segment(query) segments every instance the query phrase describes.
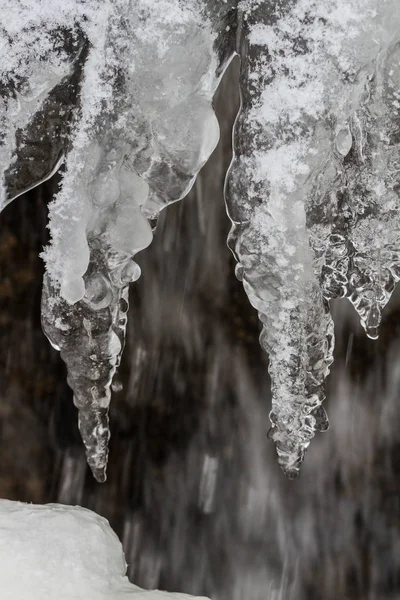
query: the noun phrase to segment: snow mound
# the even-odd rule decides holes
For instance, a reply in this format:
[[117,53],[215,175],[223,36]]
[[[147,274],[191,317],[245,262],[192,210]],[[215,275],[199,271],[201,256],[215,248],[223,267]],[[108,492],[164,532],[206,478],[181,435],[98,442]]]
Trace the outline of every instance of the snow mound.
[[146,591],[129,583],[125,574],[126,566],[121,544],[107,521],[95,513],[83,508],[52,504],[44,505],[32,505],[16,502],[0,500],[0,600],[128,600],[187,600],[192,597],[182,594],[175,594],[157,591]]

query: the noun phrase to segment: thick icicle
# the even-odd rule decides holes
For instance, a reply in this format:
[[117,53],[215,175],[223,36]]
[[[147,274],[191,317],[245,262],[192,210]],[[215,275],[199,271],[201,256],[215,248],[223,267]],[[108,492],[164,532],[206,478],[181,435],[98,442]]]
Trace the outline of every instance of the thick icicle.
[[[118,366],[124,342],[129,282],[139,278],[140,268],[132,259],[153,240],[151,227],[163,207],[184,197],[218,141],[219,129],[212,107],[212,98],[224,69],[234,52],[229,24],[232,19],[232,6],[200,0],[161,0],[156,3],[148,0],[114,0],[98,6],[96,1],[86,3],[86,12],[82,15],[78,3],[70,21],[80,24],[75,36],[81,44],[76,52],[75,70],[69,65],[68,76],[76,79],[78,70],[82,72],[79,93],[79,106],[75,113],[65,160],[65,170],[59,192],[50,207],[51,246],[45,251],[46,270],[42,306],[42,325],[52,344],[59,349],[68,368],[68,381],[74,392],[74,401],[79,410],[79,423],[89,462],[96,479],[104,480],[107,461],[108,411],[112,378]],[[8,198],[17,195],[12,187],[20,183],[20,157],[13,145],[8,147],[10,157],[14,153],[14,176],[6,180]],[[45,178],[31,174],[28,188]],[[33,111],[26,124],[34,136]],[[57,29],[56,14],[48,15],[48,22]],[[47,111],[41,119],[46,128]],[[44,92],[52,94],[51,86]]]
[[398,277],[399,230],[398,226],[399,128],[399,11],[395,1],[359,0],[298,0],[294,2],[243,0],[240,4],[242,27],[240,51],[242,58],[242,108],[236,127],[235,157],[227,186],[228,211],[233,223],[229,243],[239,261],[237,272],[253,305],[258,309],[263,328],[261,343],[269,353],[273,395],[271,438],[276,442],[280,465],[291,476],[296,474],[310,440],[317,429],[326,429],[327,419],[321,404],[324,397],[323,384],[332,361],[333,329],[326,301],[333,297],[347,295],[354,304],[369,335],[375,338],[382,308],[388,300]]
[[[306,146],[289,123],[284,122],[291,116],[282,112],[282,103],[277,104],[274,114],[266,114],[266,104],[283,73],[275,73],[266,49],[267,28],[280,20],[271,2],[257,7],[242,6],[242,27],[240,52],[242,59],[241,79],[242,105],[235,129],[235,156],[228,180],[227,192],[228,212],[233,223],[229,243],[238,260],[237,275],[241,279],[251,302],[258,311],[263,325],[261,344],[269,353],[273,395],[273,405],[271,415],[272,428],[271,433],[276,444],[281,466],[289,476],[295,476],[310,440],[316,429],[325,429],[328,425],[321,404],[324,397],[323,384],[332,360],[333,336],[332,322],[315,276],[306,226],[306,191],[304,187],[309,169],[304,161]],[[264,33],[254,40],[258,31]]]

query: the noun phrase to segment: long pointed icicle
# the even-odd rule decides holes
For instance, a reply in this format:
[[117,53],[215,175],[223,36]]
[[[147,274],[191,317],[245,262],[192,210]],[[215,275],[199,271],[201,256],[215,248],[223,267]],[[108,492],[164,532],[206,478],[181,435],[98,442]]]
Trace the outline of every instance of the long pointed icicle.
[[238,260],[237,275],[242,281],[251,302],[258,311],[263,325],[261,344],[269,354],[273,396],[271,436],[275,441],[281,466],[290,477],[295,476],[311,439],[317,429],[327,429],[327,418],[321,406],[324,396],[323,383],[332,361],[333,339],[333,325],[315,274],[306,225],[307,191],[305,187],[309,169],[303,158],[307,152],[307,141],[299,137],[300,123],[286,123],[290,118],[298,120],[279,103],[274,111],[269,108],[274,101],[273,91],[282,83],[283,73],[274,70],[277,65],[272,62],[266,48],[268,27],[279,26],[279,11],[273,11],[274,3],[266,2],[251,8],[247,2],[242,5],[241,60],[241,78],[242,106],[235,128],[235,156],[230,172],[227,189],[228,212],[233,223],[229,243]]
[[399,11],[395,1],[359,0],[297,0],[293,2],[243,0],[240,4],[242,27],[240,54],[242,58],[242,108],[236,127],[235,159],[232,166],[227,189],[228,210],[233,224],[230,236],[230,245],[239,262],[237,273],[263,324],[261,343],[269,353],[273,395],[271,438],[276,442],[280,465],[289,476],[295,476],[311,439],[317,429],[326,429],[327,421],[321,403],[324,397],[323,384],[332,361],[333,329],[327,303],[333,297],[348,296],[356,308],[369,335],[376,337],[382,309],[388,300],[398,277],[399,228],[398,223],[399,197],[398,189],[399,69]]
[[[129,283],[139,277],[140,269],[132,257],[152,242],[152,225],[163,207],[184,197],[218,141],[219,129],[212,106],[212,99],[223,72],[234,52],[229,24],[232,19],[233,6],[200,0],[160,0],[155,3],[148,0],[113,0],[102,2],[91,0],[84,4],[77,3],[69,22],[77,22],[80,27],[76,35],[86,49],[84,61],[79,63],[82,74],[79,93],[79,108],[75,111],[60,189],[49,209],[51,244],[44,252],[46,268],[42,302],[42,321],[44,330],[54,347],[60,350],[68,369],[68,381],[74,393],[74,401],[79,410],[79,425],[91,469],[98,481],[104,481],[108,456],[110,387],[123,350],[127,316]],[[57,16],[48,3],[44,31],[49,38],[57,32]],[[7,148],[11,156],[15,152],[16,175],[7,182],[10,199],[19,168],[17,143]],[[40,39],[40,23],[35,22],[36,34]]]

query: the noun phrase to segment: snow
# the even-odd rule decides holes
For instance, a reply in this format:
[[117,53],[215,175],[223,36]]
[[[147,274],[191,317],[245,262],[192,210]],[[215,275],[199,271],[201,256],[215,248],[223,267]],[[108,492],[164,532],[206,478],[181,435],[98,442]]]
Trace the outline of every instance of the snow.
[[130,584],[125,575],[126,565],[121,544],[106,520],[93,512],[82,508],[52,504],[46,505],[32,505],[4,500],[0,500],[0,596],[2,600],[97,600],[189,600],[193,596],[156,591],[146,591]]

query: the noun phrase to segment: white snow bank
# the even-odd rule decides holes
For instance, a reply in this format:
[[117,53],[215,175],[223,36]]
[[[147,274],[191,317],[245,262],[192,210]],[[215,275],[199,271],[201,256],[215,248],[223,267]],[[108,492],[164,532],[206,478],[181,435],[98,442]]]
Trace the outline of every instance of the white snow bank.
[[0,600],[187,600],[192,597],[182,594],[174,594],[157,591],[147,591],[130,584],[125,575],[126,565],[121,544],[106,520],[91,511],[77,507],[52,504],[46,505],[32,505],[4,500],[0,500]]

